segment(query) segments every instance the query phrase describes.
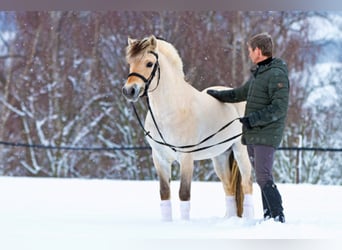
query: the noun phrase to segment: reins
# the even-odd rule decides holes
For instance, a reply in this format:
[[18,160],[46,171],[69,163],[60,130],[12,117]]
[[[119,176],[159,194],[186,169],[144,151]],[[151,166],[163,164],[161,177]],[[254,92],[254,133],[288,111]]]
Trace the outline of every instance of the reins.
[[200,151],[219,145],[226,143],[237,138],[244,133],[241,133],[219,142],[211,145],[205,146],[191,150],[185,150],[187,149],[196,147],[204,143],[228,127],[234,122],[240,118],[237,118],[229,122],[222,127],[216,132],[203,139],[199,142],[195,144],[185,145],[178,146],[173,144],[167,143],[162,134],[156,121],[154,114],[150,105],[148,94],[148,90],[152,81],[155,76],[157,69],[158,71],[158,80],[155,89],[158,87],[160,79],[160,68],[158,60],[158,54],[152,51],[150,51],[157,59],[151,74],[148,79],[138,73],[133,72],[128,75],[128,77],[132,76],[136,76],[140,78],[145,82],[146,86],[144,92],[142,96],[146,96],[146,104],[151,115],[152,120],[155,127],[161,139],[162,140],[157,140],[151,136],[150,131],[146,131],[142,122],[139,116],[136,107],[132,101],[132,106],[135,114],[137,118],[139,124],[147,137],[148,137],[153,141],[161,145],[167,146],[171,149],[176,152],[185,153],[191,153]]

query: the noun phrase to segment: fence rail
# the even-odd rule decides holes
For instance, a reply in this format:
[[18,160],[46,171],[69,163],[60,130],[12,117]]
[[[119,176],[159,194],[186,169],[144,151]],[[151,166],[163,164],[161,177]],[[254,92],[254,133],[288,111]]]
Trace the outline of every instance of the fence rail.
[[[0,145],[11,147],[35,148],[44,149],[58,150],[79,151],[114,151],[118,150],[122,151],[139,150],[151,150],[151,147],[147,146],[131,146],[109,147],[88,147],[66,146],[57,146],[51,145],[33,144],[17,142],[12,142],[0,141]],[[342,152],[342,148],[334,148],[326,147],[328,148],[316,147],[280,147],[276,150],[295,151],[312,151],[335,152]]]

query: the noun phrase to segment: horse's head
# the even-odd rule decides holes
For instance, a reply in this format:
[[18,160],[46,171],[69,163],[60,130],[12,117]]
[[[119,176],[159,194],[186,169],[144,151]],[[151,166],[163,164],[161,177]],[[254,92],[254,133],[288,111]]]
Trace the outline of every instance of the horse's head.
[[153,36],[139,40],[137,40],[128,38],[128,45],[126,49],[126,59],[129,65],[129,74],[126,82],[122,90],[123,95],[125,96],[127,100],[135,102],[136,101],[147,92],[148,88],[152,81],[154,77],[159,66],[158,63],[158,56],[155,52],[157,45],[157,39]]

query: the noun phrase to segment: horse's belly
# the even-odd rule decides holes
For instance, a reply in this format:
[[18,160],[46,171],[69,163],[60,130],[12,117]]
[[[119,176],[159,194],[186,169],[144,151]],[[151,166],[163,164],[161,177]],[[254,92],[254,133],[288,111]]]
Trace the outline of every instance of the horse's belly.
[[225,144],[214,146],[213,146],[209,148],[195,152],[193,154],[193,159],[196,160],[202,160],[212,158],[217,156],[223,153],[232,147],[232,142],[230,142]]
[[[178,148],[172,149],[168,146],[159,144],[150,140],[149,139],[149,143],[153,150],[160,160],[170,163],[174,161],[179,159],[180,155],[185,154],[191,154],[193,160],[203,160],[212,158],[217,156],[221,154],[230,149],[232,145],[236,140],[240,140],[240,137],[229,142],[219,145],[210,144],[210,145],[206,144],[200,145],[194,148]],[[209,149],[205,147],[210,146]]]

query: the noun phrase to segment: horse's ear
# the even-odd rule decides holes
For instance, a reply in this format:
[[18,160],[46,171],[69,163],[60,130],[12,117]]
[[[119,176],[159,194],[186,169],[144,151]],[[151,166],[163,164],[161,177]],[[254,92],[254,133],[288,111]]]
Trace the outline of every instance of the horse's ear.
[[151,49],[155,49],[157,46],[157,40],[155,36],[153,34],[152,37],[151,35],[149,39],[150,41]]
[[128,45],[132,45],[136,40],[137,39],[131,39],[129,36],[128,39]]

